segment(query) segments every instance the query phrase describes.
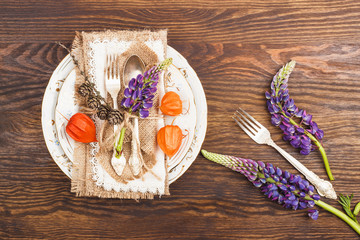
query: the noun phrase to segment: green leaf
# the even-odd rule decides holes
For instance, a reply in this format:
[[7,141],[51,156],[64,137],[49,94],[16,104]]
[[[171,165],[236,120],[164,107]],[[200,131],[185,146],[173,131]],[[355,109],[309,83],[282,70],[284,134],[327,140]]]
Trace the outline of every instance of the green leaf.
[[358,203],[356,204],[358,205],[356,205],[354,210],[353,213],[356,217],[359,213],[360,209],[360,202]]
[[[350,197],[348,196],[349,195],[345,196],[341,194],[340,194],[338,203],[339,202],[342,206],[344,210],[350,218],[351,218],[356,222],[357,222],[356,215],[355,216],[351,210],[351,201],[353,197],[353,195],[352,193]],[[360,207],[359,205],[359,209],[360,211]],[[354,211],[355,213],[355,210]]]

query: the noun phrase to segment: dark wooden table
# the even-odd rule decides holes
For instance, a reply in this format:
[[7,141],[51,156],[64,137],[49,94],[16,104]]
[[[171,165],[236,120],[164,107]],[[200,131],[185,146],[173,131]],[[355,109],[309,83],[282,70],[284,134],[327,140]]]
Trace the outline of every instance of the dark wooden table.
[[[113,199],[77,198],[70,192],[70,181],[61,171],[52,159],[44,143],[41,125],[41,101],[51,73],[66,54],[54,41],[70,46],[76,30],[168,28],[168,43],[185,56],[200,78],[207,96],[208,108],[208,128],[203,148],[210,151],[270,162],[294,173],[298,173],[275,150],[267,146],[256,144],[237,127],[230,117],[238,105],[245,109],[271,131],[274,140],[287,151],[323,178],[327,178],[320,154],[315,152],[305,157],[281,139],[281,131],[270,124],[270,116],[266,109],[264,93],[269,88],[272,77],[281,66],[291,59],[296,60],[298,64],[289,81],[290,92],[297,105],[307,110],[325,132],[324,142],[335,179],[333,184],[338,193],[355,194],[354,201],[360,201],[360,38],[360,2],[356,0],[320,1],[301,0],[295,1],[229,0],[157,1],[135,0],[118,1],[72,0],[59,1],[33,0],[22,1],[9,0],[0,2],[0,238],[65,239],[109,238],[116,239],[357,239],[358,235],[342,221],[322,209],[318,221],[309,220],[305,211],[286,210],[266,198],[241,175],[209,161],[200,156],[183,176],[171,185],[171,196],[153,200],[134,201]],[[336,201],[324,199],[324,201],[340,208]]]

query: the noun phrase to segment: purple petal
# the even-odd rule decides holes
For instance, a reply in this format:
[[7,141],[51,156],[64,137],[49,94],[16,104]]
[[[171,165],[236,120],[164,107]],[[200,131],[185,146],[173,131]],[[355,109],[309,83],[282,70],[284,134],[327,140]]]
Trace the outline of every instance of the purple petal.
[[146,101],[152,100],[154,97],[154,95],[151,95],[146,97]]
[[303,179],[303,180],[300,181],[305,185],[305,188],[308,188],[310,184],[309,183],[308,181]]
[[138,95],[138,91],[136,90],[134,91],[133,92],[131,97],[133,100],[137,99]]
[[274,114],[275,112],[271,104],[268,104],[268,110],[270,114]]
[[294,113],[296,117],[302,117],[303,111],[302,109],[296,109],[296,111]]
[[152,88],[157,87],[158,83],[158,81],[156,81],[152,83],[151,86]]
[[304,146],[309,146],[311,143],[311,139],[308,137],[304,135],[301,137],[301,144],[306,145]]
[[280,180],[278,176],[276,175],[275,175],[272,177],[275,182],[279,182]]
[[290,173],[287,171],[284,172],[284,176],[286,179],[290,178]]
[[160,74],[156,73],[151,77],[152,81],[158,81],[159,79],[159,75]]
[[318,130],[315,135],[318,140],[319,140],[323,139],[324,135],[324,134],[323,130],[319,129]]
[[131,97],[133,90],[129,89],[131,88],[126,88],[124,91],[124,96],[127,98]]
[[313,131],[313,133],[317,132],[319,129],[317,123],[312,121],[311,123],[310,121],[310,127]]
[[302,134],[304,133],[304,129],[301,127],[299,127],[295,130],[299,133],[303,133]]
[[309,184],[308,191],[310,192],[314,192],[315,190],[314,186],[310,185]]
[[153,93],[154,93],[158,90],[157,89],[156,87],[152,87],[151,89],[150,87],[150,92]]
[[150,72],[151,69],[147,71],[144,73],[144,78],[147,79],[150,77],[151,71]]
[[292,193],[290,197],[287,198],[291,201],[294,201],[296,198],[297,197],[293,194]]
[[302,117],[302,122],[303,120],[304,124],[309,125],[312,119],[312,115],[308,114],[307,115],[305,110]]
[[288,141],[292,139],[292,136],[286,133],[284,133],[283,139],[284,141]]
[[262,185],[262,183],[258,181],[253,181],[253,185],[256,187],[261,187]]
[[259,166],[263,169],[265,168],[265,164],[261,161],[258,161]]
[[306,196],[306,193],[304,192],[300,192],[299,195],[302,199],[303,198]]
[[265,95],[266,99],[270,99],[271,96],[269,92],[265,92]]
[[305,185],[301,182],[299,182],[299,187],[302,191],[303,190],[305,189]]
[[121,102],[120,106],[124,106],[125,108],[125,105],[124,104],[127,98],[123,98]]
[[320,196],[317,194],[315,194],[311,196],[314,200],[320,200]]
[[123,104],[124,107],[129,108],[131,107],[129,106],[133,105],[131,103],[132,99],[130,98],[126,98],[126,99]]
[[290,98],[289,95],[285,95],[283,98],[283,100],[284,102],[288,100]]
[[308,211],[308,216],[314,220],[317,220],[319,215],[319,211],[317,210],[312,209]]
[[140,106],[141,104],[141,102],[137,102],[132,108],[132,112],[136,112]]
[[139,100],[143,100],[142,89],[138,89],[138,98]]
[[285,123],[283,124],[288,123],[286,124],[290,123],[290,122],[289,118],[285,117],[286,116],[281,115],[282,121]]
[[281,117],[277,114],[273,114],[271,118],[271,123],[276,126],[279,126],[281,122]]
[[[272,88],[270,89],[275,89],[274,81],[272,81],[270,87]],[[275,79],[276,74],[274,77]]]
[[144,83],[143,82],[143,78],[144,78],[142,74],[139,74],[136,78],[138,84]]
[[277,113],[281,110],[280,109],[277,105],[273,104],[272,107],[275,113]]
[[284,90],[289,86],[286,84],[282,84],[280,88],[280,89]]
[[302,149],[300,152],[300,154],[305,155],[309,155],[311,151],[312,150],[306,149]]
[[133,90],[137,89],[136,88],[136,80],[137,79],[133,78],[129,81],[129,88]]
[[299,148],[300,144],[300,139],[298,138],[296,138],[290,141],[291,145],[295,148]]
[[292,125],[287,128],[287,132],[289,132],[291,134],[295,133],[295,127]]
[[140,112],[140,118],[147,118],[149,115],[149,111],[145,109],[140,109],[139,114]]
[[304,209],[307,208],[307,203],[305,202],[300,202],[299,204],[303,210]]
[[143,108],[147,109],[152,107],[153,106],[153,102],[152,101],[148,101],[143,103]]
[[308,200],[307,203],[308,208],[311,208],[315,206],[315,202],[311,200]]

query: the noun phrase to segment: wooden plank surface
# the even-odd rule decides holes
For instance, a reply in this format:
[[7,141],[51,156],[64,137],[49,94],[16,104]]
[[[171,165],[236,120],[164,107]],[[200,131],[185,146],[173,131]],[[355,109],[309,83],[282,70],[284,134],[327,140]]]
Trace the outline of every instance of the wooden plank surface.
[[[355,194],[354,201],[360,201],[360,126],[360,45],[358,41],[360,34],[360,5],[358,1],[231,1],[180,0],[176,1],[93,1],[89,0],[61,1],[10,1],[0,1],[0,238],[61,239],[107,238],[112,239],[345,239],[357,239],[358,235],[343,222],[324,210],[320,210],[320,217],[316,222],[308,218],[305,211],[286,210],[267,199],[240,175],[206,160],[201,155],[183,176],[170,186],[171,196],[151,201],[144,200],[137,202],[130,200],[79,198],[70,193],[70,182],[53,161],[44,143],[41,126],[41,101],[52,71],[67,53],[53,41],[60,41],[69,46],[76,30],[163,28],[169,28],[168,43],[181,53],[195,70],[202,82],[208,102],[208,128],[203,148],[210,151],[270,162],[293,173],[297,173],[275,150],[255,143],[240,130],[231,119],[232,112],[240,105],[271,131],[274,141],[324,179],[326,177],[320,154],[315,152],[308,156],[303,156],[281,139],[281,131],[270,124],[270,116],[266,109],[264,93],[269,87],[271,78],[282,65],[291,59],[298,63],[289,81],[290,92],[297,105],[307,110],[325,132],[324,143],[335,179],[333,184],[338,193]],[[323,200],[339,208],[335,200]]]

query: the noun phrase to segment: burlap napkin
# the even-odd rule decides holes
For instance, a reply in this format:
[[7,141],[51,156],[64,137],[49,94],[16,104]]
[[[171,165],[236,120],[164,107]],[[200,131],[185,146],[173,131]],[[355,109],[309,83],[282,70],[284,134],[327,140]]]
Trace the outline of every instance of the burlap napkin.
[[[166,159],[164,155],[156,144],[156,132],[164,124],[163,119],[158,109],[159,101],[164,93],[163,75],[159,79],[158,91],[154,99],[154,105],[150,112],[149,119],[139,119],[139,137],[142,155],[146,166],[142,169],[144,173],[140,176],[133,176],[128,165],[121,176],[117,175],[111,164],[114,129],[107,122],[97,119],[96,115],[92,115],[96,123],[99,145],[97,151],[89,144],[76,143],[74,154],[74,161],[72,173],[71,191],[75,192],[77,196],[97,196],[103,198],[129,198],[136,199],[145,198],[152,199],[156,195],[169,195],[169,189]],[[78,31],[73,43],[71,54],[77,63],[76,74],[76,86],[80,85],[85,81],[84,76],[94,82],[101,95],[112,105],[112,100],[107,94],[103,81],[104,61],[106,54],[111,53],[120,54],[119,66],[122,73],[126,59],[132,55],[136,54],[142,59],[147,67],[157,64],[166,57],[167,33],[164,29],[159,31],[111,31],[86,33]],[[132,120],[133,116],[127,115],[125,125],[127,129],[124,144],[124,155],[128,159],[131,153]],[[83,112],[87,111],[86,99],[76,93],[75,97]],[[125,87],[123,79],[121,79],[122,87],[118,97],[119,105],[122,98]]]

